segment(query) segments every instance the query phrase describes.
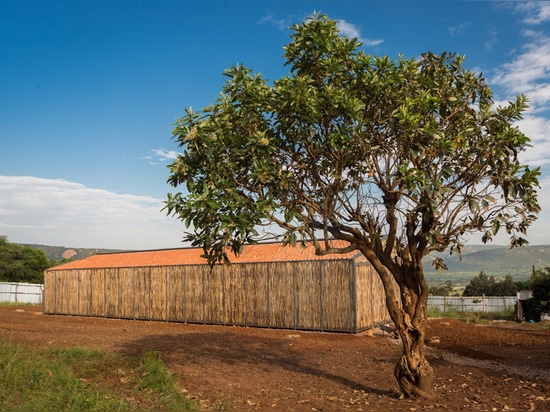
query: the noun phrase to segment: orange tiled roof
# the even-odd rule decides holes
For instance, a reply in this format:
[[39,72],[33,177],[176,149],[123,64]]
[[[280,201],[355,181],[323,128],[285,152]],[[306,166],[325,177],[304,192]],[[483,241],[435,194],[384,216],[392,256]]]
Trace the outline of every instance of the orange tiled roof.
[[[202,258],[203,251],[199,248],[181,248],[175,249],[99,254],[51,268],[47,270],[51,270],[105,268],[130,267],[167,266],[184,265],[206,265],[206,259]],[[310,245],[305,248],[298,246],[294,247],[290,246],[284,247],[279,243],[263,243],[265,244],[249,245],[245,246],[242,254],[238,256],[229,255],[230,261],[234,263],[297,261],[347,259],[352,259],[358,256],[359,252],[355,251],[344,254],[336,254],[321,256],[316,255],[314,247]],[[346,243],[339,242],[342,246]]]

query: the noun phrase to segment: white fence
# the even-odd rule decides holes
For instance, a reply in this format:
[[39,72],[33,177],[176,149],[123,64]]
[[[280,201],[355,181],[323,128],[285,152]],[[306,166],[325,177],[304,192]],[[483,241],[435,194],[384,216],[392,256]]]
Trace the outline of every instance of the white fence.
[[439,296],[428,296],[428,309],[436,309],[444,312],[451,311],[468,312],[466,311],[479,312],[494,312],[513,311],[517,301],[517,296],[479,296],[475,297]]
[[0,302],[24,303],[37,304],[42,304],[43,298],[43,285],[41,284],[18,283],[0,282]]

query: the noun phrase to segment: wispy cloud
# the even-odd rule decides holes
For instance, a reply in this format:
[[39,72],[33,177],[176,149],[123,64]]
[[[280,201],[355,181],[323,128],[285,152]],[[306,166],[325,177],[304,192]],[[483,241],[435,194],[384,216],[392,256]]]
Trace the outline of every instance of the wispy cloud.
[[548,86],[550,82],[550,38],[544,34],[526,29],[523,34],[527,40],[522,49],[515,58],[510,62],[505,64],[497,70],[492,82],[502,86],[513,93],[525,93],[529,95],[535,110],[542,110],[547,109],[550,102],[550,89]]
[[357,38],[365,46],[370,47],[374,47],[379,45],[383,43],[383,39],[371,39],[362,37],[359,29],[354,25],[350,23],[345,20],[337,20],[337,27],[341,34],[347,37],[353,38]]
[[183,246],[181,242],[183,227],[176,219],[161,212],[163,201],[152,197],[113,193],[105,190],[94,189],[74,182],[25,176],[0,176],[0,235],[8,236],[9,240],[15,242],[29,242],[72,247],[112,248],[121,249],[151,249]]
[[[523,119],[516,124],[531,140],[532,147],[519,154],[521,161],[532,166],[540,166],[542,174],[538,199],[543,208],[538,219],[530,229],[528,239],[531,244],[547,244],[550,227],[550,211],[543,206],[550,203],[550,178],[547,173],[550,168],[550,119],[547,115],[550,111],[550,38],[545,34],[539,31],[539,24],[550,20],[550,3],[544,2],[521,3],[517,4],[511,3],[506,7],[514,7],[515,12],[521,15],[520,19],[526,25],[522,33],[524,43],[522,47],[515,50],[510,54],[510,61],[498,67],[490,77],[489,82],[501,100],[497,105],[506,104],[506,100],[513,100],[517,94],[525,94],[530,100],[530,107],[526,112]],[[499,235],[497,242],[506,242],[504,235]]]
[[[451,37],[459,37],[463,35],[468,33],[472,28],[472,21],[467,21],[448,27],[447,30]],[[497,30],[493,27],[487,26],[487,38],[483,42],[484,48],[488,51],[492,50],[499,40],[499,34]]]
[[521,160],[533,166],[541,166],[543,165],[550,166],[550,137],[548,133],[550,129],[550,119],[534,115],[527,114],[517,124],[521,131],[531,139],[531,144],[534,146],[520,155]]
[[493,49],[495,45],[499,42],[499,33],[497,29],[493,27],[489,28],[488,37],[484,42],[484,44],[485,50],[489,51]]
[[260,24],[269,24],[274,26],[277,28],[282,31],[286,31],[291,25],[291,20],[289,19],[285,19],[277,18],[271,14],[266,16],[265,16],[260,20]]
[[523,31],[522,35],[525,41],[521,49],[516,50],[512,60],[496,69],[494,75],[490,81],[491,85],[501,86],[503,99],[511,99],[518,94],[525,94],[530,102],[530,107],[518,125],[523,132],[531,138],[534,147],[521,154],[521,159],[529,164],[550,167],[550,120],[547,115],[550,111],[550,38],[546,34],[536,30],[538,24],[550,20],[550,3],[537,2],[535,3],[522,3],[516,6],[516,13],[521,13],[525,16],[521,21],[528,25]]
[[469,30],[471,26],[471,22],[464,22],[450,27],[448,27],[448,31],[450,35],[450,36],[455,37],[460,35],[464,33]]
[[158,149],[153,149],[152,151],[154,154],[155,158],[161,161],[170,161],[176,159],[179,153],[178,152],[174,150]]
[[[353,24],[345,20],[337,20],[337,28],[341,35],[352,38],[357,38],[365,47],[374,47],[382,44],[384,40],[379,38],[374,39],[363,37],[359,29]],[[291,26],[295,19],[292,18],[280,19],[271,14],[266,16],[265,16],[260,20],[260,24],[270,24],[285,32]]]
[[526,15],[523,19],[523,22],[529,24],[540,24],[545,22],[550,21],[550,3],[542,1],[536,1],[523,3],[518,4],[516,8],[517,11]]

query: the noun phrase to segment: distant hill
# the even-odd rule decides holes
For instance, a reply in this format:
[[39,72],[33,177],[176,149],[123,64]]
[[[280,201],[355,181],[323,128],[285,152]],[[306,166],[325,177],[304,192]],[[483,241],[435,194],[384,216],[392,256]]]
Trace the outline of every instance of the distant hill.
[[534,265],[535,269],[550,267],[550,245],[533,245],[510,249],[506,246],[488,245],[467,245],[462,252],[462,259],[455,254],[441,253],[434,254],[434,256],[443,258],[449,269],[438,274],[431,264],[433,258],[428,257],[424,259],[424,267],[426,276],[431,283],[441,283],[447,280],[452,280],[459,284],[463,281],[469,282],[471,278],[476,276],[483,270],[486,275],[501,278],[511,274],[515,280],[526,280],[530,277]]
[[96,254],[101,253],[117,252],[122,250],[105,249],[83,248],[70,248],[62,246],[54,246],[34,244],[22,244],[24,245],[43,250],[49,260],[61,261],[65,259],[79,260]]

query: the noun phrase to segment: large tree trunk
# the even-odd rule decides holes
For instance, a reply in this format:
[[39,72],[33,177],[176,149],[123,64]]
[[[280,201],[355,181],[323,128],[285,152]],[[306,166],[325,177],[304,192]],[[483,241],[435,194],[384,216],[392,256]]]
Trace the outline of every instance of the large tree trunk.
[[407,322],[408,314],[403,314],[401,324],[396,324],[397,331],[401,339],[403,350],[402,354],[395,367],[394,374],[403,395],[410,398],[425,397],[433,397],[433,385],[434,372],[425,355],[425,326],[426,322],[425,318],[418,322]]
[[402,396],[412,398],[424,397],[429,398],[434,396],[432,385],[434,376],[434,372],[425,355],[425,333],[427,322],[428,285],[425,281],[420,259],[415,267],[399,265],[387,258],[384,265],[374,251],[367,248],[360,249],[378,273],[383,284],[386,297],[386,305],[390,316],[396,327],[397,332],[402,342],[403,352],[394,369],[394,373],[400,388]]
[[387,269],[379,267],[379,273],[385,288],[387,308],[402,343],[403,352],[394,369],[394,373],[403,396],[411,398],[425,397],[429,398],[434,396],[432,385],[434,376],[434,372],[426,358],[425,347],[425,333],[427,321],[427,309],[428,287],[420,271],[420,282],[411,283],[407,281],[405,277],[392,275]]

